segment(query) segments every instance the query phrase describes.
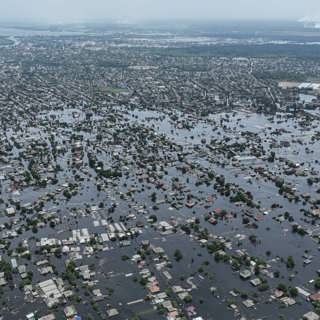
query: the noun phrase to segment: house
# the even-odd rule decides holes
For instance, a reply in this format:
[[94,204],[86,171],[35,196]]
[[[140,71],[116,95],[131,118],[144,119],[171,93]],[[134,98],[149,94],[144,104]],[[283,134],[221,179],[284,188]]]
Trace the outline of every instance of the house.
[[310,301],[315,302],[320,302],[320,294],[319,292],[314,294],[313,294],[309,296]]
[[252,274],[250,270],[246,269],[240,272],[240,277],[245,280],[250,278]]
[[282,303],[283,302],[286,306],[291,306],[297,303],[296,302],[294,299],[293,299],[289,297],[284,297],[280,299]]
[[54,314],[49,314],[40,318],[38,319],[41,320],[55,320],[56,318]]
[[6,214],[9,216],[14,216],[16,212],[15,208],[11,207],[10,207],[6,209]]
[[12,259],[11,260],[11,264],[13,269],[16,269],[18,266],[17,260],[14,258]]
[[254,278],[256,279],[252,279],[250,282],[253,286],[257,287],[258,286],[262,283],[260,279],[258,278]]
[[62,294],[58,288],[56,282],[52,280],[54,279],[49,279],[38,284],[39,290],[40,295],[42,296],[48,306],[48,307],[52,307],[60,302],[60,299],[62,299]]
[[296,287],[298,291],[298,293],[305,297],[307,299],[310,295],[310,293],[303,289],[299,287]]
[[68,306],[64,308],[64,312],[66,317],[69,318],[73,317],[77,315],[77,312],[74,306],[72,305],[70,306]]
[[282,290],[276,289],[274,292],[274,296],[275,298],[279,298],[283,297],[284,293]]
[[256,304],[252,301],[254,300],[248,299],[242,302],[245,307],[250,308],[254,306]]
[[35,314],[33,313],[29,313],[31,314],[27,314],[26,317],[27,320],[35,320]]
[[319,320],[320,318],[317,314],[311,311],[303,315],[303,320]]
[[7,281],[5,280],[5,276],[4,272],[1,272],[0,275],[0,286],[3,286],[7,284]]
[[107,309],[107,313],[108,317],[113,317],[119,315],[119,313],[117,309],[113,308],[108,310]]

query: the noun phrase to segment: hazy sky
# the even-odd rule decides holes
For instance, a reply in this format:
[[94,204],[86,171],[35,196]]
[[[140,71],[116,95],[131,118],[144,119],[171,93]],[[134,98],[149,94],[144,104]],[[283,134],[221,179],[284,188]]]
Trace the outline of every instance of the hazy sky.
[[295,20],[307,16],[320,17],[320,0],[0,0],[0,21],[29,21],[54,23],[61,22],[71,22],[100,19],[132,20],[185,18],[221,20],[248,19],[286,19]]

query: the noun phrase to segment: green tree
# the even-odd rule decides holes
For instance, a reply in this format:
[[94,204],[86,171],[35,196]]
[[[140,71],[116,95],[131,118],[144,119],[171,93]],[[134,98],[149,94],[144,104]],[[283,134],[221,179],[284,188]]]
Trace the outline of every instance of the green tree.
[[288,256],[286,264],[287,266],[287,268],[292,269],[295,267],[295,263],[293,258],[292,256]]

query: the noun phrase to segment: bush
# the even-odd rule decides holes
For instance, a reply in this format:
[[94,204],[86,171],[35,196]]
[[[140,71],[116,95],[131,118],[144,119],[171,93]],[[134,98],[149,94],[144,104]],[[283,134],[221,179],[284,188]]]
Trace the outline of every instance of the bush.
[[175,249],[174,256],[176,261],[179,261],[183,259],[183,256],[180,250],[178,248],[176,251]]

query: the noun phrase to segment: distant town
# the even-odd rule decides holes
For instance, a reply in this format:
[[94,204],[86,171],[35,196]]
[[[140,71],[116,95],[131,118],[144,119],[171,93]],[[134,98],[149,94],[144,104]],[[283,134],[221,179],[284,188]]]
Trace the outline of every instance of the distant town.
[[98,319],[131,320],[227,320],[231,319],[246,320],[320,320],[320,30],[299,24],[287,25],[239,26],[229,25],[118,25],[86,24],[45,27],[0,26],[0,319],[7,320],[94,320]]

